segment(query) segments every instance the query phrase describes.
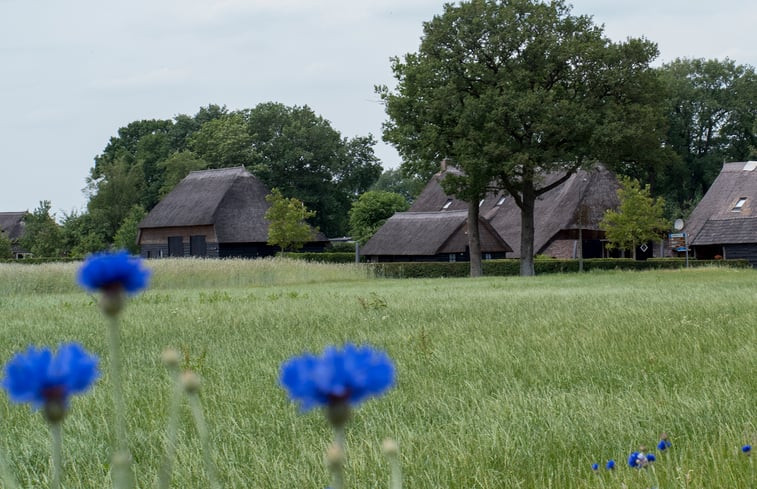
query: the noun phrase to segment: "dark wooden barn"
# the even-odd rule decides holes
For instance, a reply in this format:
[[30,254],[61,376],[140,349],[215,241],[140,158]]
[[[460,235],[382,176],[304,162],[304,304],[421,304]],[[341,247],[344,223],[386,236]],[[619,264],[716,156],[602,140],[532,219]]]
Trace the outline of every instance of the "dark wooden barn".
[[711,259],[719,256],[725,259],[748,259],[753,267],[757,267],[757,162],[726,163],[718,176],[686,222],[684,229],[688,236],[689,243],[697,259]]
[[[581,248],[578,244],[580,230],[584,258],[597,258],[608,256],[605,247],[605,234],[599,225],[607,209],[617,208],[619,201],[617,194],[619,184],[614,174],[600,165],[590,170],[580,170],[559,186],[538,197],[535,208],[535,232],[534,245],[535,253],[558,258],[576,258]],[[520,210],[512,197],[505,193],[490,193],[480,204],[480,214],[512,249],[511,257],[520,257],[521,222]],[[411,207],[410,212],[443,212],[467,210],[467,203],[445,193],[441,185],[442,180],[448,173],[460,171],[451,167],[443,167],[441,172],[434,176]],[[560,173],[545,175],[542,185],[547,185],[561,177]]]
[[[161,200],[139,224],[138,242],[142,257],[148,258],[193,256],[198,257],[243,257],[250,258],[270,256],[281,250],[267,244],[269,222],[263,217],[270,206],[264,197],[270,193],[268,188],[243,167],[230,168],[192,172]],[[329,242],[322,233],[315,233],[314,240],[305,244],[304,251],[322,251]]]
[[28,212],[0,212],[0,230],[11,242],[11,248],[15,259],[23,258],[31,255],[31,253],[21,247],[19,241],[23,235],[25,228],[24,218]]
[[[361,254],[371,262],[414,261],[469,261],[467,226],[467,211],[457,211],[441,212],[405,212],[395,213],[363,247]],[[484,218],[479,220],[482,254],[485,259],[505,258],[507,252],[511,251],[510,247]]]

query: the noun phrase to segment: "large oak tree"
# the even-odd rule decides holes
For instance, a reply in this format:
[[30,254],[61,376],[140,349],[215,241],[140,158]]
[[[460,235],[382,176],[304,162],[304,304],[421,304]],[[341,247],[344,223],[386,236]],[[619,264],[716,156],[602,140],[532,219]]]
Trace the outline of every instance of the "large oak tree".
[[[396,88],[378,87],[390,120],[384,125],[384,138],[398,147],[408,173],[428,174],[445,157],[465,173],[445,183],[448,190],[470,203],[468,223],[478,223],[478,200],[486,194],[492,182],[510,193],[522,211],[521,275],[533,275],[534,208],[537,197],[565,181],[577,170],[599,161],[631,165],[646,158],[659,149],[664,126],[659,105],[659,79],[648,64],[657,56],[656,44],[640,38],[619,43],[610,42],[588,16],[573,16],[564,1],[541,2],[533,0],[477,0],[444,6],[444,12],[425,24],[419,52],[392,59],[392,67],[397,83]],[[476,226],[470,225],[471,275],[481,273],[472,260],[479,259]],[[544,184],[544,175],[560,171],[561,177],[549,185]]]

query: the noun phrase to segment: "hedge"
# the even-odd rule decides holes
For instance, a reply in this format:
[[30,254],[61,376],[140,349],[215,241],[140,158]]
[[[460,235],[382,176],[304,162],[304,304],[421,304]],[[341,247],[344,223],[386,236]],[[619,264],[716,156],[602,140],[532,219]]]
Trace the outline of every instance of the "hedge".
[[[355,263],[355,252],[301,252],[295,253],[289,252],[282,255],[289,259],[302,260],[311,262],[334,263]],[[364,257],[361,257],[361,261],[365,261]],[[277,256],[281,256],[280,252]]]
[[[469,275],[469,262],[388,262],[371,264],[375,277],[398,278],[422,278],[465,277]],[[662,269],[677,269],[685,267],[685,259],[651,259],[644,261],[638,261],[631,259],[584,259],[584,271],[599,270],[639,270]],[[502,260],[487,260],[482,263],[484,276],[517,276],[520,272],[520,261],[516,259],[506,259]],[[535,274],[578,272],[578,260],[540,259],[534,261]],[[689,260],[689,265],[693,267],[710,266],[724,266],[740,268],[746,268],[750,266],[748,260]]]

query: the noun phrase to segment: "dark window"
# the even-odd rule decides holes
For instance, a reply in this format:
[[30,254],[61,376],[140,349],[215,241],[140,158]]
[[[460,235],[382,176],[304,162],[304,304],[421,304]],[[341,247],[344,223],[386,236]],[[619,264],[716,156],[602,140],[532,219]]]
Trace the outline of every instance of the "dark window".
[[198,235],[196,236],[190,236],[190,255],[192,256],[203,257],[207,256],[207,252],[206,237],[203,235]]
[[184,256],[183,241],[181,236],[174,236],[172,237],[168,237],[168,255],[171,256],[180,256],[178,257]]

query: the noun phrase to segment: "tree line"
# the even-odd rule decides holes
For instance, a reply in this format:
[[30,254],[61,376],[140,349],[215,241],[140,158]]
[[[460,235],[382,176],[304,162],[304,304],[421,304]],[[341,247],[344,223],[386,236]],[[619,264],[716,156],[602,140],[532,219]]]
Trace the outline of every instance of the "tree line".
[[[30,213],[27,228],[40,254],[83,254],[110,246],[133,248],[138,221],[190,171],[244,165],[270,188],[278,188],[285,197],[298,199],[314,214],[308,221],[330,237],[351,233],[364,242],[393,211],[405,209],[446,157],[466,174],[445,180],[445,190],[471,203],[468,222],[478,222],[475,203],[494,188],[507,191],[521,208],[524,226],[525,275],[534,271],[528,259],[533,233],[533,208],[536,197],[553,187],[542,185],[541,174],[557,170],[567,177],[578,169],[600,161],[622,176],[632,177],[661,201],[667,218],[686,217],[716,178],[724,162],[757,159],[757,78],[753,67],[730,60],[680,59],[652,68],[658,48],[650,39],[630,39],[618,43],[610,41],[589,16],[575,16],[562,0],[544,3],[533,0],[474,0],[446,5],[441,13],[425,24],[419,50],[391,60],[396,87],[376,87],[388,113],[382,137],[397,148],[403,160],[400,169],[383,171],[374,151],[375,141],[371,135],[346,138],[308,107],[290,107],[273,102],[235,111],[211,104],[191,116],[182,114],[170,120],[139,120],[120,128],[96,157],[87,182],[87,210],[65,215],[55,231],[48,201]],[[472,267],[477,262],[472,242]]]

